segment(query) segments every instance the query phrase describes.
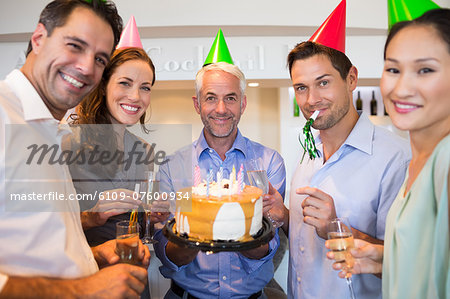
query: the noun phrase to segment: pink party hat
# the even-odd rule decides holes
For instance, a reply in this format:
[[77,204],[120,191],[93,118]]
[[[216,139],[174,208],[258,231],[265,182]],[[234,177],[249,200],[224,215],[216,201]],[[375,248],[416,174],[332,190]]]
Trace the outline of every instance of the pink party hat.
[[134,16],[133,17],[132,15],[127,24],[123,30],[121,34],[120,40],[116,48],[117,49],[121,49],[134,47],[143,49],[143,47],[136,24]]
[[345,53],[345,39],[346,17],[346,0],[342,0],[340,3],[323,23],[313,35],[309,40],[337,50],[341,52]]

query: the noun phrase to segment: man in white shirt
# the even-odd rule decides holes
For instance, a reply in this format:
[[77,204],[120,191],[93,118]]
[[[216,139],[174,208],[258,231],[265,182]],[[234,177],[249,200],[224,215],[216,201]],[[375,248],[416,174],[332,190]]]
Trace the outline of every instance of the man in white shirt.
[[[76,194],[66,165],[45,163],[29,165],[23,140],[43,141],[60,146],[64,130],[59,127],[59,122],[69,108],[73,107],[99,83],[105,66],[119,39],[122,22],[113,3],[101,0],[56,0],[47,5],[31,38],[26,61],[21,70],[13,70],[0,85],[0,298],[57,297],[74,297],[137,298],[144,289],[147,278],[146,266],[149,262],[149,250],[141,244],[139,250],[142,265],[146,268],[123,264],[102,268],[118,262],[119,258],[115,253],[115,240],[89,249],[81,227],[79,206],[76,201],[66,199]],[[13,202],[12,195],[42,198],[28,202]],[[53,195],[63,195],[66,200],[45,200]]]

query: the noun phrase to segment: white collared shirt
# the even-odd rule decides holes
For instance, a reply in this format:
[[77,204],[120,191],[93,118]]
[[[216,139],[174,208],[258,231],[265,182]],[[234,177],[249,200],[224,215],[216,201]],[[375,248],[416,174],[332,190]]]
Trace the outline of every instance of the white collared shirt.
[[[61,138],[66,132],[53,117],[35,89],[21,71],[13,70],[4,81],[0,81],[0,293],[6,282],[8,276],[22,276],[27,277],[40,276],[60,278],[77,278],[90,275],[99,270],[91,250],[87,243],[81,226],[79,206],[77,200],[50,200],[52,194],[60,195],[67,199],[72,198],[76,195],[67,165],[43,163],[26,163],[30,158],[28,145],[45,141],[59,147],[58,153],[60,153]],[[22,196],[37,198],[41,193],[41,200],[22,200],[15,202],[11,194],[18,194]]]

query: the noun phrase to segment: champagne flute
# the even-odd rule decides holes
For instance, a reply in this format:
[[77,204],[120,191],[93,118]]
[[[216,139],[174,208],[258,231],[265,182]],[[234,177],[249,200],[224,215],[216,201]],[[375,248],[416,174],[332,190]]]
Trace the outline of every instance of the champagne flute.
[[[256,159],[251,159],[246,161],[247,174],[250,184],[259,188],[263,190],[263,195],[269,193],[269,182],[266,170],[263,169],[261,157]],[[266,214],[266,216],[272,224],[275,229],[280,227],[285,223],[274,220],[271,216],[269,210]]]
[[333,251],[336,262],[344,263],[343,269],[347,272],[346,277],[346,281],[349,288],[351,299],[356,299],[354,292],[351,277],[351,271],[354,265],[354,259],[349,250],[354,247],[354,241],[351,229],[351,227],[347,218],[334,218],[328,225],[328,236],[330,249]]
[[159,182],[155,178],[155,173],[152,171],[145,171],[145,180],[141,183],[142,206],[144,210],[145,227],[144,231],[144,235],[142,239],[141,239],[144,244],[154,244],[158,242],[158,241],[154,239],[151,231],[152,225],[151,221],[151,217],[153,206],[153,202],[159,194]]

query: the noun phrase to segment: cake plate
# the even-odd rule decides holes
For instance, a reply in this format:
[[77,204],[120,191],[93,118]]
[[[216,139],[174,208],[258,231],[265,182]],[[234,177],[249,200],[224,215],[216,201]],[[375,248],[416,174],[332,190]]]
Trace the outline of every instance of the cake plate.
[[240,251],[253,249],[269,242],[274,237],[274,230],[270,221],[263,216],[262,227],[257,234],[252,237],[255,239],[246,242],[232,241],[222,241],[218,240],[214,241],[201,242],[197,240],[191,239],[186,236],[181,236],[174,231],[175,219],[171,219],[163,228],[163,233],[168,239],[170,241],[180,246],[188,248],[194,248],[208,253],[212,253],[224,251]]

